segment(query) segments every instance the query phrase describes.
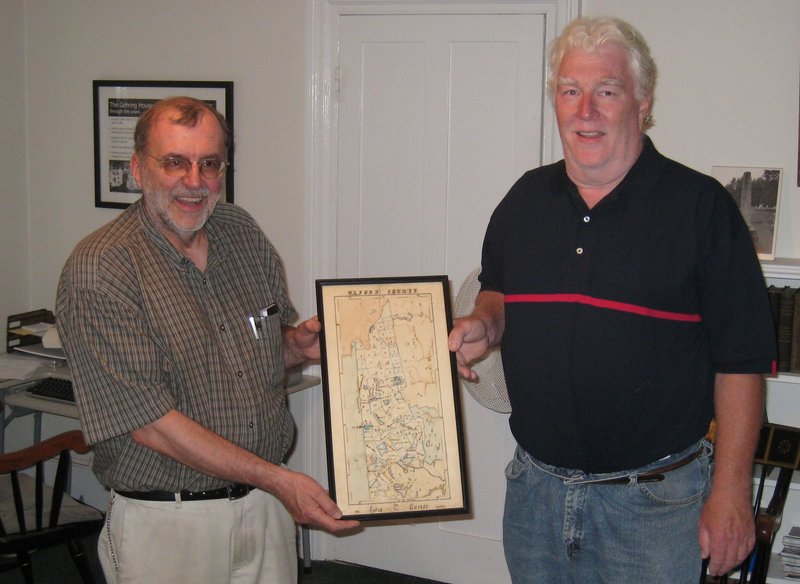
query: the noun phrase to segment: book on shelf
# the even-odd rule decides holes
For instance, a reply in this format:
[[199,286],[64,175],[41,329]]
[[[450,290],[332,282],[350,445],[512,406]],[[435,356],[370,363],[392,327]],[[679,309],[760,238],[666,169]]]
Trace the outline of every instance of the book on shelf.
[[794,299],[793,322],[791,334],[792,338],[791,341],[790,356],[789,371],[794,372],[800,372],[800,290],[795,292]]
[[800,373],[800,288],[787,286],[782,287],[771,285],[768,289],[768,294],[776,331],[778,355],[777,372],[793,372]]
[[768,285],[768,294],[775,330],[777,333],[778,328],[780,309],[781,292],[782,288],[775,285]]

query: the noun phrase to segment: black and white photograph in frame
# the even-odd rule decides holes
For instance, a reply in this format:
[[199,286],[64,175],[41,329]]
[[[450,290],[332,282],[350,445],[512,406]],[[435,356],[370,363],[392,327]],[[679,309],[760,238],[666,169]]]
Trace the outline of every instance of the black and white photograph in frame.
[[765,167],[712,166],[712,176],[717,179],[734,198],[750,231],[759,259],[764,260],[774,260],[775,253],[782,174],[782,169]]
[[[130,161],[134,148],[134,130],[139,116],[160,99],[175,96],[188,96],[204,101],[221,113],[233,131],[233,81],[138,81],[94,80],[93,87],[95,177],[95,207],[124,209],[140,198],[141,192],[131,173]],[[233,171],[226,172],[223,201],[234,202]],[[232,163],[233,152],[228,152],[228,163]]]

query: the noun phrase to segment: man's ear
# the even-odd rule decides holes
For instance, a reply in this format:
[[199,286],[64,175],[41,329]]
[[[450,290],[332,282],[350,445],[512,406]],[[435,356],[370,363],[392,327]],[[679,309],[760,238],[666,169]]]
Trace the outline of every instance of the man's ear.
[[648,126],[652,125],[652,116],[650,112],[652,105],[652,95],[646,95],[641,101],[639,105],[639,120],[640,128],[644,130]]
[[136,182],[137,185],[141,190],[142,186],[141,172],[142,172],[139,156],[135,152],[131,157],[130,164],[131,174]]

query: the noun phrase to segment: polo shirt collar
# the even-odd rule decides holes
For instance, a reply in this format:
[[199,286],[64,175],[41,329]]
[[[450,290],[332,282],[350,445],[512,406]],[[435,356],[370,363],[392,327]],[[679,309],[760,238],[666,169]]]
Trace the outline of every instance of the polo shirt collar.
[[[603,200],[614,200],[624,193],[624,197],[647,198],[652,194],[666,163],[666,158],[658,152],[649,136],[644,135],[642,152],[637,160],[620,183]],[[571,196],[578,196],[577,188],[567,175],[565,163],[563,159],[555,164],[556,171],[553,175],[551,185],[551,193],[556,194],[567,194]]]
[[641,198],[647,198],[651,196],[658,181],[664,169],[666,159],[658,152],[649,136],[644,135],[642,152],[636,162],[619,185],[610,194],[624,192],[626,197]]

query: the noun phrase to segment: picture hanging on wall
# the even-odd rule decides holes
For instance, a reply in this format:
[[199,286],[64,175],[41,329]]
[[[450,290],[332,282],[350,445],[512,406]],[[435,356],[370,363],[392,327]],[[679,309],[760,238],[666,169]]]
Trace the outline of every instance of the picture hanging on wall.
[[[94,80],[93,87],[95,177],[95,207],[125,208],[140,198],[141,193],[131,173],[130,161],[134,148],[134,129],[140,115],[157,101],[170,96],[187,96],[199,99],[209,104],[224,116],[233,131],[233,81],[193,81],[189,82]],[[226,174],[224,200],[234,202],[234,174],[229,170]],[[228,152],[228,163],[232,164],[233,152]]]
[[770,260],[775,258],[778,212],[781,187],[782,169],[758,167],[713,166],[712,174],[729,192],[737,203],[753,239],[759,259]]

